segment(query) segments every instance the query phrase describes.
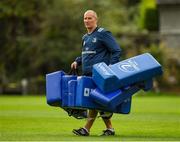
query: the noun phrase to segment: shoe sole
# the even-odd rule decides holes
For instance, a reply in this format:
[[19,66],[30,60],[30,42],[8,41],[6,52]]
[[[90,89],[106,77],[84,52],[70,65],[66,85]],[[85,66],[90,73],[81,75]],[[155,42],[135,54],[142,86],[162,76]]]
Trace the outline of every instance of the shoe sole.
[[88,135],[82,135],[75,130],[71,131],[76,135],[81,136],[90,136]]
[[80,136],[79,135],[79,133],[74,130],[72,132],[76,135]]

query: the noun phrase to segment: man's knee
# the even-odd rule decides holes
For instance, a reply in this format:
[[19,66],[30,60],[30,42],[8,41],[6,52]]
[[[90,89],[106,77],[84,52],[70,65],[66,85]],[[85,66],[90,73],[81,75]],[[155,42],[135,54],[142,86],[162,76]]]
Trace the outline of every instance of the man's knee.
[[109,112],[101,112],[103,111],[99,112],[100,113],[100,117],[102,117],[104,119],[110,119],[113,115],[113,113]]
[[88,120],[90,121],[94,121],[96,119],[97,115],[98,112],[95,110],[89,110],[88,113]]

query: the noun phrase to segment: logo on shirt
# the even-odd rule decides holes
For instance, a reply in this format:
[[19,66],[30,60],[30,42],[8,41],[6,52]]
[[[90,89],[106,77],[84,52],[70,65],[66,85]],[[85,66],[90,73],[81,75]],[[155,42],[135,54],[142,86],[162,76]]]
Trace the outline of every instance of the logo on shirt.
[[93,38],[92,41],[93,43],[97,42],[97,38]]
[[84,47],[86,43],[86,42],[84,40],[83,45]]
[[141,69],[137,66],[139,65],[133,60],[129,60],[127,61],[126,61],[119,65],[119,69],[124,72],[133,72],[138,71]]

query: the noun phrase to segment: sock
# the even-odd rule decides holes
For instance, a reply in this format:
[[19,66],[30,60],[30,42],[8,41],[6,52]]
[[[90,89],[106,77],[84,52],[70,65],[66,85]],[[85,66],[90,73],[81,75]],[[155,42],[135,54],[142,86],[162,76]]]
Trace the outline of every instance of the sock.
[[109,130],[113,132],[114,132],[114,128],[107,128],[107,130]]
[[86,131],[87,132],[89,133],[90,132],[86,129],[88,128],[83,127]]

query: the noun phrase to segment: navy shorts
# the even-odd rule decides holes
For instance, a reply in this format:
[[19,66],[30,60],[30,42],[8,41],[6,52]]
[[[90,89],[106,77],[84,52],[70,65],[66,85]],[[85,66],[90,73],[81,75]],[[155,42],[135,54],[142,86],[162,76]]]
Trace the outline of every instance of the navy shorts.
[[104,119],[110,119],[113,115],[114,114],[110,112],[106,112],[100,111],[99,114],[100,112],[100,117],[102,117]]

